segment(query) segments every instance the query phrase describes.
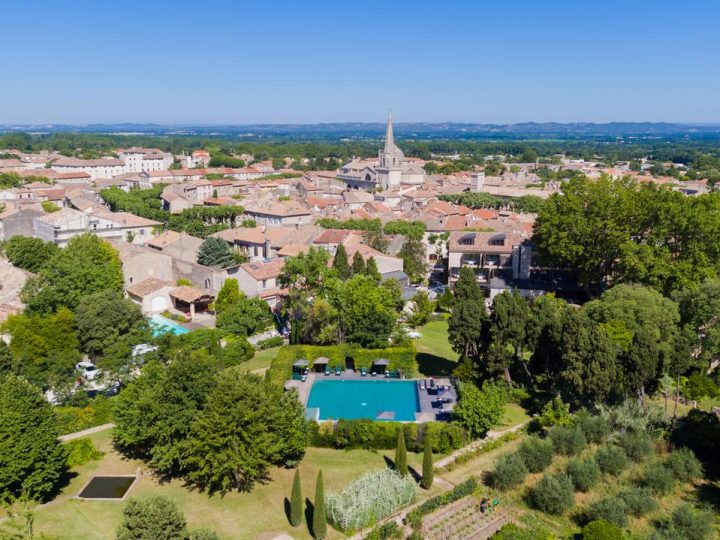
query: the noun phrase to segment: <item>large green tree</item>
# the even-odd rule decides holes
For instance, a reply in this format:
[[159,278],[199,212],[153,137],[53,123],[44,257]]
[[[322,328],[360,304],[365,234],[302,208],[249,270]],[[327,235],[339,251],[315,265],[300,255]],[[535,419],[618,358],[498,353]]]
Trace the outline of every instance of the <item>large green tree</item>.
[[123,510],[123,518],[117,532],[117,540],[188,540],[188,534],[185,519],[172,499],[161,496],[154,496],[143,500],[132,498],[128,502]]
[[542,295],[534,300],[530,308],[530,314],[528,319],[527,334],[528,346],[532,352],[529,364],[529,368],[534,377],[542,379],[548,391],[555,391],[558,379],[563,366],[561,352],[565,319],[570,308],[566,302],[551,295]]
[[197,263],[203,265],[213,267],[224,268],[231,266],[235,263],[235,258],[231,249],[227,242],[218,237],[208,237],[202,243],[197,254]]
[[291,288],[298,290],[310,290],[314,291],[321,289],[329,274],[328,262],[329,260],[329,254],[326,250],[319,248],[312,247],[306,252],[287,259],[283,268],[283,271],[279,277],[279,286]]
[[21,297],[26,304],[28,313],[52,313],[62,306],[74,310],[83,297],[106,290],[123,291],[123,276],[121,263],[116,250],[107,242],[92,234],[84,234],[72,238],[66,247],[55,254],[40,271],[38,277],[29,280],[23,289]]
[[235,305],[240,301],[242,295],[239,289],[238,280],[230,278],[225,280],[222,287],[217,296],[214,303],[215,311],[218,314]]
[[453,411],[453,418],[459,422],[474,439],[484,437],[489,429],[496,425],[500,420],[504,411],[505,399],[505,394],[497,385],[486,383],[481,390],[472,383],[462,382],[459,387],[460,399]]
[[403,259],[403,270],[410,278],[411,282],[419,282],[424,278],[427,269],[426,260],[426,250],[423,242],[416,239],[408,239],[403,245],[398,253],[399,257]]
[[351,276],[352,272],[349,264],[347,252],[343,244],[338,244],[333,260],[333,268],[337,271],[340,278],[344,280],[349,279]]
[[679,307],[681,325],[691,331],[695,339],[693,356],[708,369],[720,356],[720,279],[709,279],[702,282],[699,286],[676,292],[673,296]]
[[512,382],[510,368],[516,362],[522,362],[522,353],[525,344],[529,313],[526,301],[517,292],[503,291],[494,298],[492,309],[487,327],[486,349],[485,356],[487,369],[490,373],[497,372],[503,372],[507,384]]
[[79,340],[84,351],[96,355],[102,355],[121,340],[135,345],[149,338],[146,320],[139,306],[130,300],[124,298],[120,292],[113,290],[105,290],[85,297],[80,301],[75,311],[75,319]]
[[184,462],[191,425],[205,405],[209,393],[216,383],[217,361],[206,352],[198,350],[187,355],[181,350],[166,366],[152,361],[144,367],[140,376],[128,384],[116,399],[114,413],[116,426],[113,432],[113,443],[125,456],[145,459],[149,467],[162,476],[170,477],[183,475],[187,470]]
[[265,301],[258,297],[248,298],[243,295],[234,304],[226,307],[216,316],[216,324],[218,328],[242,336],[249,336],[262,331],[272,324],[273,317],[268,305]]
[[279,465],[302,458],[307,442],[303,408],[294,393],[288,393],[280,386],[264,383],[259,376],[234,372],[223,377],[209,396],[205,408],[193,422],[185,459],[189,471],[187,478],[190,482],[207,491],[224,493],[234,490],[250,490],[255,482],[266,479],[268,468],[272,465]]
[[23,313],[9,317],[2,327],[2,331],[10,336],[9,350],[12,356],[16,370],[38,386],[47,387],[67,386],[75,380],[74,366],[81,359],[75,321],[73,315],[68,309],[61,308],[53,315],[31,315]]
[[37,238],[22,236],[15,236],[2,243],[2,250],[12,264],[17,267],[33,273],[39,272],[57,252],[59,248],[53,242],[45,242]]
[[38,389],[21,377],[7,375],[0,377],[0,498],[26,496],[33,499],[43,499],[52,494],[57,488],[66,469],[66,450],[59,442],[54,411]]

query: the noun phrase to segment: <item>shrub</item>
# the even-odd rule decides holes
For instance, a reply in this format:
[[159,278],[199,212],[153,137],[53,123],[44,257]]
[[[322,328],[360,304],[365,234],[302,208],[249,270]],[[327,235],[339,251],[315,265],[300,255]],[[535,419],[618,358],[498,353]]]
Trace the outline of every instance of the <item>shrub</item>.
[[643,432],[627,431],[620,437],[619,444],[623,449],[628,458],[637,463],[642,461],[653,452],[653,444],[650,436]]
[[577,415],[574,421],[574,425],[582,431],[585,437],[588,442],[598,444],[605,441],[610,432],[610,426],[608,420],[600,416],[593,416],[584,411]]
[[567,473],[573,484],[575,490],[585,492],[589,491],[599,480],[600,470],[595,460],[591,458],[582,460],[583,459],[575,458],[568,463],[567,469]]
[[703,466],[690,449],[682,448],[671,453],[666,462],[667,467],[672,471],[676,479],[681,482],[688,482],[696,479],[702,477],[703,473]]
[[365,536],[365,540],[385,540],[389,539],[402,538],[402,531],[397,522],[393,520],[376,527]]
[[270,348],[282,346],[284,342],[282,336],[275,336],[270,338],[258,341],[256,345],[257,349],[261,350],[265,350]]
[[245,338],[239,337],[226,338],[226,344],[222,351],[222,363],[224,367],[229,367],[234,366],[251,359],[255,353],[255,349]]
[[495,469],[490,476],[493,487],[504,491],[508,490],[522,483],[527,475],[528,471],[522,458],[518,453],[501,456],[497,461]]
[[112,421],[112,413],[114,398],[97,397],[88,404],[80,407],[70,406],[64,406],[54,407],[56,414],[56,422],[58,430],[61,435],[79,431],[107,423]]
[[529,501],[533,507],[543,512],[556,515],[561,515],[574,505],[573,486],[571,480],[567,475],[561,474],[545,474],[538,484],[529,491]]
[[656,532],[651,536],[651,540],[704,540],[711,537],[713,531],[714,515],[712,512],[694,508],[689,504],[682,504],[673,511],[672,515],[661,520],[656,525]]
[[82,465],[90,461],[97,460],[103,456],[102,452],[95,448],[90,438],[80,438],[67,442],[65,446],[68,452],[67,465],[71,467]]
[[582,540],[624,540],[627,538],[621,528],[604,520],[595,520],[587,524],[582,530]]
[[613,445],[599,449],[595,454],[594,458],[602,472],[613,476],[618,474],[624,470],[628,465],[628,459],[623,449],[614,445]]
[[326,498],[328,519],[344,531],[354,531],[365,527],[391,514],[397,509],[414,501],[418,493],[418,487],[411,476],[403,476],[389,469],[382,469],[365,474],[350,484],[339,494],[329,493]]
[[549,437],[552,442],[555,453],[570,456],[578,455],[586,446],[586,440],[582,431],[578,428],[560,426],[556,426],[549,431]]
[[675,484],[675,477],[672,470],[661,462],[655,461],[647,465],[640,480],[641,485],[648,488],[656,495],[665,495],[671,491]]
[[553,457],[553,444],[548,440],[543,440],[536,436],[531,436],[521,443],[518,453],[522,459],[528,471],[532,473],[536,473],[541,472],[551,464]]
[[675,509],[672,515],[672,528],[677,538],[681,538],[689,540],[702,540],[709,537],[712,531],[712,526],[714,522],[714,517],[712,512],[696,509],[688,504],[684,504]]
[[569,426],[572,422],[572,417],[569,411],[569,404],[563,403],[560,397],[556,397],[544,406],[538,420],[542,427],[565,426]]
[[625,527],[627,524],[627,509],[624,501],[618,497],[606,497],[591,504],[586,511],[586,518],[590,521],[599,520],[603,520],[619,527]]
[[154,496],[143,500],[133,499],[129,500],[123,511],[123,519],[118,529],[116,539],[121,540],[148,540],[153,539],[180,540],[187,537],[186,521],[173,500],[162,496]]
[[217,533],[209,529],[205,528],[202,528],[191,531],[189,535],[189,540],[221,540]]
[[637,487],[630,487],[620,493],[619,496],[625,503],[627,512],[628,513],[636,517],[640,517],[656,509],[658,505],[649,489]]
[[407,514],[405,522],[410,524],[415,528],[419,528],[423,516],[431,513],[444,506],[452,503],[474,493],[478,486],[477,482],[473,476],[462,483],[457,485],[452,489],[443,493],[424,502]]
[[529,528],[522,528],[513,523],[507,523],[492,536],[492,540],[550,540],[556,537],[550,534],[544,527],[536,524],[531,525]]
[[683,390],[683,395],[688,398],[694,400],[699,400],[706,396],[713,398],[720,396],[720,390],[717,385],[707,374],[701,372],[697,372],[690,375]]

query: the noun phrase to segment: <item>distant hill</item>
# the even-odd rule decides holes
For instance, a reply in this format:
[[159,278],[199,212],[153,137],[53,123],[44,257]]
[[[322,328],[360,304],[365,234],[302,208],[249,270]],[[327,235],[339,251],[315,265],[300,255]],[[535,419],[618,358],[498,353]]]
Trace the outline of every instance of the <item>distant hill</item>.
[[[424,140],[441,139],[561,139],[684,138],[720,138],[720,124],[684,124],[643,122],[583,123],[543,123],[527,122],[514,124],[440,123],[395,123],[395,133],[399,138]],[[60,124],[28,125],[0,125],[0,132],[19,132],[42,133],[65,132],[154,135],[161,136],[198,136],[231,138],[252,140],[261,139],[320,139],[333,140],[348,139],[359,140],[378,139],[384,136],[385,123],[264,124],[224,125],[164,125],[148,123],[75,125]]]

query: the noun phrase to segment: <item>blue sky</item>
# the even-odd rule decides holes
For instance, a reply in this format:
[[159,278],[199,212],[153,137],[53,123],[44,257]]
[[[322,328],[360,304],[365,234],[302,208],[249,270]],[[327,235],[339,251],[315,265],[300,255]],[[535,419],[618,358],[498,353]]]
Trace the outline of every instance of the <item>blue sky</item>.
[[717,33],[720,5],[716,0],[624,0],[406,1],[402,0],[324,1],[194,1],[17,0],[3,4],[0,49],[5,51],[0,86],[0,123],[158,122],[163,123],[302,123],[383,120],[389,108],[397,121],[454,121],[506,123],[529,121],[665,121],[720,122],[720,41]]

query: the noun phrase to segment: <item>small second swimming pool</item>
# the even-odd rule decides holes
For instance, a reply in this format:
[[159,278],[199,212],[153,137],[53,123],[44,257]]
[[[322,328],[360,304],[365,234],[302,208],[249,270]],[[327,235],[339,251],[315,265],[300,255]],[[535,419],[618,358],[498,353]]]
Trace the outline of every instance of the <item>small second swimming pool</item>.
[[307,409],[318,409],[318,420],[367,418],[375,420],[415,421],[415,414],[420,411],[418,391],[416,381],[376,379],[374,380],[317,380],[313,383],[307,404]]
[[155,337],[165,334],[170,333],[178,335],[189,333],[189,330],[180,325],[174,321],[161,315],[153,315],[149,320],[152,330],[152,335]]

